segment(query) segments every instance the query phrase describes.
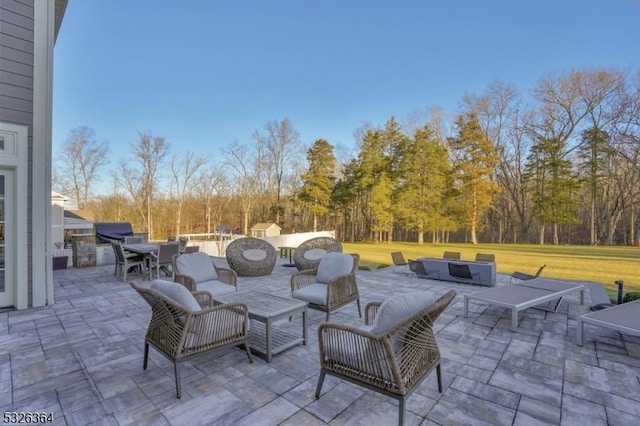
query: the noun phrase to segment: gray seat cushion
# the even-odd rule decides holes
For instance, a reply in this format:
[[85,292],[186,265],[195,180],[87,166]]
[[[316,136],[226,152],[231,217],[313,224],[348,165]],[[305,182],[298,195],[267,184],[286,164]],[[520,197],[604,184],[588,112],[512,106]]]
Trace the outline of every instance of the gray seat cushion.
[[151,281],[149,288],[157,290],[173,301],[190,311],[200,311],[201,308],[194,296],[187,288],[180,284],[164,280],[158,279]]
[[216,279],[197,283],[197,287],[198,291],[206,291],[210,293],[213,297],[236,292],[236,287],[226,284]]
[[319,264],[316,276],[316,281],[319,283],[326,283],[339,276],[351,273],[353,266],[354,258],[350,254],[333,252],[325,255],[321,260]]
[[323,283],[315,283],[308,286],[301,288],[297,290],[292,293],[292,297],[296,299],[305,301],[313,304],[326,306],[327,302],[327,285]]
[[176,259],[176,264],[177,272],[192,277],[195,281],[197,283],[218,279],[218,275],[208,254],[204,252],[195,252],[180,255]]
[[262,261],[267,258],[267,253],[265,250],[259,249],[247,249],[242,252],[242,257],[246,260],[253,262],[258,262]]
[[308,250],[304,252],[303,257],[304,258],[308,260],[318,260],[320,259],[327,254],[327,250],[320,248],[314,248]]

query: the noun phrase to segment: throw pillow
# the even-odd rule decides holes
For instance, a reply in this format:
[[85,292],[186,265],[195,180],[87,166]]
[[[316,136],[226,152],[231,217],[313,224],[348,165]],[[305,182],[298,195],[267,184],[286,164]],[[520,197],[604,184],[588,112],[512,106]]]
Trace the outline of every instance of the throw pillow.
[[180,284],[164,280],[155,279],[150,284],[150,288],[157,290],[172,300],[181,305],[190,311],[200,311],[201,308],[194,296],[187,288]]
[[385,333],[390,329],[410,318],[421,310],[427,307],[435,301],[437,297],[425,291],[413,292],[397,295],[385,300],[380,306],[376,315],[371,332],[377,335]]
[[218,279],[218,275],[208,254],[204,252],[196,252],[192,253],[188,253],[178,256],[176,260],[176,268],[178,273],[190,276],[198,283],[205,281],[214,280]]
[[352,269],[353,269],[354,257],[349,254],[335,252],[326,254],[321,260],[319,264],[316,276],[316,281],[320,283],[327,283],[336,277],[351,273]]

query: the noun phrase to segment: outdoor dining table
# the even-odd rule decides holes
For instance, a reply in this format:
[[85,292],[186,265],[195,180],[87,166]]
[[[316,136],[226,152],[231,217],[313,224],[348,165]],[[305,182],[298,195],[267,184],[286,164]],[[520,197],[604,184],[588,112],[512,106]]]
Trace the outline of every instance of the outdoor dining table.
[[150,279],[151,275],[150,260],[151,254],[154,254],[158,252],[158,243],[134,243],[123,245],[123,250],[143,255],[143,257],[147,266],[147,274],[143,279]]

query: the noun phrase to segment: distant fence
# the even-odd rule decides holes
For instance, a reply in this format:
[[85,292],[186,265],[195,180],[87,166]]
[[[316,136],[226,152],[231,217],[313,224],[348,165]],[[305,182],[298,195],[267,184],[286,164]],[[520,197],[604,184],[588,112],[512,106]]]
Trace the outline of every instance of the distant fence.
[[[277,236],[262,237],[260,238],[268,242],[276,248],[281,247],[296,247],[306,240],[317,237],[324,236],[335,237],[335,231],[321,231],[317,232],[311,232],[291,234],[285,234]],[[193,246],[198,246],[200,251],[205,252],[211,256],[224,257],[226,253],[226,248],[230,241],[243,237],[243,235],[232,235],[229,239],[225,239],[221,241],[202,241],[197,239],[198,235],[188,235],[189,238],[188,245]]]
[[268,242],[276,248],[281,247],[296,247],[302,243],[312,238],[326,236],[335,238],[335,231],[321,231],[317,232],[312,232],[289,234],[285,234],[277,236],[262,237],[262,239]]

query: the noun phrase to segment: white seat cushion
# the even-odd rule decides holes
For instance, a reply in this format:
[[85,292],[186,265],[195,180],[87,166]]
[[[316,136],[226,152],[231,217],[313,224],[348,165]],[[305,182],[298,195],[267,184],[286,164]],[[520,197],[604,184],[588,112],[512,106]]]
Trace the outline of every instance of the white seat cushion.
[[242,257],[247,260],[249,261],[258,262],[263,260],[267,258],[267,253],[265,250],[259,249],[249,249],[242,252]]
[[226,284],[221,281],[217,280],[211,280],[198,283],[197,286],[198,291],[206,291],[210,293],[212,297],[219,296],[226,294],[234,293],[237,287]]
[[321,248],[315,248],[307,250],[303,254],[303,258],[307,260],[312,260],[312,261],[321,259],[323,256],[327,254],[326,250],[325,250]]
[[320,283],[327,283],[338,276],[352,273],[354,258],[350,254],[333,252],[335,253],[327,253],[321,260],[319,264],[316,276],[316,281]]
[[177,273],[187,275],[193,278],[196,283],[218,279],[218,275],[208,254],[204,252],[195,252],[193,253],[183,254],[177,257],[176,262]]
[[190,311],[200,311],[201,308],[194,296],[187,288],[180,284],[164,280],[156,280],[151,281],[149,288],[157,290],[178,304]]
[[323,283],[315,283],[297,290],[292,293],[292,297],[296,299],[319,305],[327,305],[327,285]]

